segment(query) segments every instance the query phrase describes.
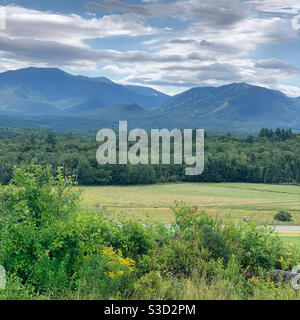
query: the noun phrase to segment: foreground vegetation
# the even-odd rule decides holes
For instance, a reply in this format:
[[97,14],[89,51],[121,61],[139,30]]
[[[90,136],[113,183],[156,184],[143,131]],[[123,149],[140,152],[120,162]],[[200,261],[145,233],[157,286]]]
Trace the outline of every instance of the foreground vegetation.
[[63,173],[61,168],[54,177],[50,167],[44,168],[32,165],[28,167],[15,168],[10,185],[0,190],[0,264],[6,268],[8,275],[6,290],[0,290],[0,299],[300,299],[300,291],[294,290],[289,282],[285,283],[281,278],[274,279],[270,270],[276,269],[289,270],[300,262],[300,252],[295,246],[281,240],[277,233],[265,227],[259,228],[253,222],[235,223],[231,220],[213,218],[196,206],[178,203],[173,208],[175,220],[171,226],[149,223],[144,224],[134,221],[110,219],[99,211],[90,211],[80,206],[80,192],[73,185],[72,179]]

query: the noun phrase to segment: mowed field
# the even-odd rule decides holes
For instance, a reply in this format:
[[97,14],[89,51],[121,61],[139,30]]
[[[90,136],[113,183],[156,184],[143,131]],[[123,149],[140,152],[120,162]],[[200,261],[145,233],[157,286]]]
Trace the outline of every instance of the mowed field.
[[[246,221],[253,220],[261,224],[267,223],[269,225],[293,225],[300,226],[300,187],[287,185],[273,185],[238,183],[180,183],[178,184],[169,184],[138,186],[110,186],[88,187],[79,187],[82,191],[82,206],[87,207],[98,212],[102,212],[114,218],[120,218],[133,219],[145,222],[149,221],[166,223],[172,223],[174,219],[171,208],[176,201],[184,201],[190,204],[197,205],[205,210],[213,216],[217,216],[221,218],[230,214],[235,221]],[[274,221],[273,216],[280,209],[288,210],[293,216],[293,222],[291,223]],[[300,232],[293,231],[291,232],[279,232],[283,237],[290,237],[291,241],[300,245]]]
[[[158,221],[165,223],[170,223],[175,221],[170,208],[174,205],[175,201],[184,201],[204,209],[210,214],[222,217],[229,214],[236,220],[254,220],[260,223],[264,223],[280,225],[296,225],[300,226],[300,186],[273,185],[238,183],[182,183],[180,184],[168,184],[141,186],[118,186],[80,187],[83,192],[82,197],[82,204],[92,209],[104,211],[109,214],[121,214],[131,219]],[[294,223],[282,223],[273,220],[273,215],[280,209],[286,209],[293,215]]]

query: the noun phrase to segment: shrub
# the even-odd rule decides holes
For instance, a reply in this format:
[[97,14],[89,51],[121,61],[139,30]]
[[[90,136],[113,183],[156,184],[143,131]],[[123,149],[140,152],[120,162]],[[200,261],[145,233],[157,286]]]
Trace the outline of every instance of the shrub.
[[273,269],[279,266],[279,262],[278,261],[281,256],[285,256],[284,247],[282,241],[275,230],[266,226],[262,227],[258,227],[255,223],[251,222],[240,226],[240,237],[239,244],[242,249],[243,247],[242,264],[245,267],[249,266],[251,270],[257,270],[260,268],[269,269]]
[[175,276],[189,275],[193,270],[196,266],[197,262],[201,257],[201,251],[195,242],[194,243],[184,239],[171,239],[168,244],[157,250],[157,256],[156,260],[158,265],[160,266],[160,270],[165,274],[170,273]]
[[283,222],[289,222],[293,221],[292,216],[289,212],[282,210],[281,210],[275,214],[274,217],[275,220]]
[[189,206],[184,203],[177,203],[173,210],[176,218],[176,226],[178,229],[178,236],[181,237],[189,242],[191,246],[196,245],[200,251],[202,247],[208,250],[211,258],[216,260],[221,258],[226,264],[233,253],[239,255],[238,249],[236,243],[237,243],[238,233],[237,229],[233,224],[228,222],[226,223],[220,220],[214,219],[208,215],[205,211],[201,210],[196,206]]
[[[15,274],[24,281],[31,280],[43,289],[47,287],[46,283],[49,279],[50,272],[55,274],[66,260],[68,254],[68,248],[63,252],[58,252],[54,250],[54,246],[59,246],[58,242],[57,231],[62,229],[65,224],[77,208],[79,197],[79,192],[73,188],[72,179],[63,175],[61,167],[57,172],[56,176],[53,176],[51,167],[31,166],[27,167],[15,168],[13,178],[9,186],[0,190],[0,264],[3,264],[9,274]],[[63,267],[70,272],[71,268],[68,264]],[[45,275],[39,277],[39,273]],[[72,250],[76,250],[76,245]]]
[[113,247],[121,249],[124,254],[136,259],[141,255],[148,253],[149,250],[155,246],[155,236],[150,227],[144,227],[141,223],[134,221],[122,221],[121,224],[123,226],[118,228],[118,235],[112,239],[112,243]]
[[191,237],[195,230],[199,230],[200,226],[207,225],[216,226],[216,221],[207,215],[204,210],[199,210],[198,206],[190,206],[183,202],[179,203],[177,202],[173,208],[173,212],[175,216],[176,226],[182,236],[187,238]]
[[132,285],[133,274],[134,272],[135,261],[129,258],[124,258],[122,253],[120,250],[116,251],[111,247],[107,247],[102,250],[100,254],[91,257],[87,257],[85,262],[80,267],[77,277],[77,286],[80,293],[86,296],[91,296],[97,299],[104,299],[126,297]]
[[52,296],[63,296],[64,292],[68,287],[70,283],[70,273],[69,256],[67,255],[61,260],[54,258],[49,258],[49,252],[46,250],[45,255],[41,256],[39,260],[33,265],[32,270],[28,278],[28,282],[36,288],[38,288],[40,292],[46,292]]
[[223,259],[225,263],[227,263],[231,255],[231,250],[229,241],[228,241],[224,238],[223,234],[217,231],[214,231],[211,225],[204,225],[201,229],[201,237],[202,245],[206,248],[208,249],[211,254],[211,258],[216,259],[221,258]]
[[172,226],[156,225],[144,225],[138,222],[128,221],[117,222],[106,218],[103,214],[81,210],[78,205],[80,193],[75,189],[71,178],[64,175],[60,168],[54,176],[51,167],[32,166],[15,168],[13,179],[8,187],[0,189],[0,263],[7,271],[8,280],[6,289],[0,292],[0,299],[44,299],[48,298],[127,299],[135,298],[150,299],[214,298],[221,299],[266,297],[269,291],[273,299],[284,296],[285,291],[290,297],[298,297],[291,290],[265,277],[270,269],[279,268],[289,270],[299,263],[300,251],[289,244],[284,244],[275,231],[266,227],[258,227],[256,223],[234,224],[232,220],[227,218],[223,221],[211,217],[204,211],[195,206],[190,206],[184,203],[177,204],[174,209],[176,222]]

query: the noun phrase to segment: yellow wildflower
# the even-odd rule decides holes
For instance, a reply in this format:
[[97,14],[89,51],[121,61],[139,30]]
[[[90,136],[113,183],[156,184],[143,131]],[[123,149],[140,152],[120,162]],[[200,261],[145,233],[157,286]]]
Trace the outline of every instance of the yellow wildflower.
[[102,250],[101,251],[103,254],[108,256],[112,257],[115,253],[112,247],[107,247]]
[[248,280],[250,281],[250,282],[254,284],[259,284],[260,282],[258,277],[254,277],[254,276]]

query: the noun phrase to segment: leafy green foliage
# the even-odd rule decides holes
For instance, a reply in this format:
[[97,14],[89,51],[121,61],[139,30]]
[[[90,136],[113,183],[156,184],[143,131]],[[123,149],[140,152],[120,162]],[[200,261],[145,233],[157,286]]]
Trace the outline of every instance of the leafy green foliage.
[[[53,233],[49,232],[53,227],[64,223],[76,209],[79,201],[79,192],[73,188],[72,179],[63,175],[61,167],[58,169],[55,178],[52,174],[51,167],[31,166],[27,167],[14,168],[14,175],[9,186],[0,190],[0,259],[3,264],[10,273],[16,273],[24,279],[30,278],[33,271],[40,267],[40,263],[44,263],[46,258],[49,254],[49,249],[53,247],[56,240]],[[54,253],[53,258],[58,264],[62,263],[62,256]]]
[[[14,174],[9,186],[0,189],[0,265],[4,266],[8,275],[7,288],[0,292],[0,299],[41,299],[52,298],[121,299],[128,298],[155,299],[177,299],[206,297],[231,298],[240,298],[265,297],[269,291],[274,298],[283,296],[284,291],[290,297],[298,297],[284,284],[268,278],[268,272],[273,269],[289,270],[300,262],[300,253],[294,246],[284,244],[274,230],[266,227],[258,227],[255,223],[235,224],[229,219],[222,220],[214,219],[196,206],[192,207],[184,203],[177,203],[174,207],[175,222],[172,226],[154,225],[145,225],[135,222],[109,220],[102,215],[82,210],[79,205],[80,194],[69,176],[60,168],[53,175],[52,168],[32,165],[14,168]],[[220,291],[224,291],[224,295],[220,297]]]
[[22,165],[39,164],[51,166],[55,172],[58,167],[63,167],[63,171],[75,177],[80,185],[131,185],[161,183],[185,181],[200,182],[255,182],[268,183],[300,183],[300,135],[295,135],[289,130],[280,130],[262,129],[258,137],[249,136],[245,138],[234,138],[229,135],[217,137],[210,136],[205,138],[205,170],[202,175],[193,177],[185,176],[185,165],[141,165],[135,166],[129,165],[99,166],[95,157],[97,146],[95,140],[95,132],[79,133],[56,133],[30,129],[27,133],[20,129],[0,128],[0,183],[7,185],[12,178],[14,165]]
[[275,214],[274,217],[275,220],[285,222],[289,222],[293,221],[292,215],[288,212],[283,210],[281,210]]
[[258,227],[253,221],[242,226],[241,227],[240,235],[240,239],[239,243],[244,249],[242,260],[242,264],[245,266],[249,266],[253,271],[261,267],[265,269],[273,269],[279,266],[279,260],[281,256],[285,256],[285,252],[284,247],[282,242],[275,231],[271,228],[266,227]]
[[134,271],[135,261],[129,258],[124,258],[121,250],[114,251],[112,247],[106,247],[99,254],[88,257],[85,260],[81,265],[78,272],[76,285],[81,294],[89,295],[92,287],[93,295],[95,295],[107,299],[115,295],[116,299],[121,293],[126,297],[132,289],[133,285],[132,281]]

